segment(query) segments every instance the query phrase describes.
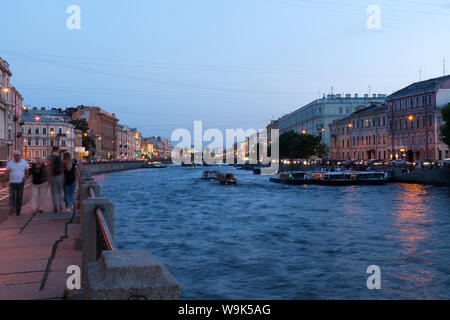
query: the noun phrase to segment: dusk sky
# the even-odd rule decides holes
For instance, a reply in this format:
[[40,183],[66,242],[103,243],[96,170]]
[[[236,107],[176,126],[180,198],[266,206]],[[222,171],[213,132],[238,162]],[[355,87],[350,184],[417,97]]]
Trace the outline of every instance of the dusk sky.
[[[372,93],[390,93],[420,79],[418,70],[422,67],[422,80],[443,75],[443,58],[447,57],[447,70],[450,70],[450,2],[436,0],[376,1],[227,0],[139,0],[121,1],[99,0],[43,1],[16,0],[2,1],[0,22],[1,38],[0,56],[10,63],[13,74],[11,82],[23,95],[25,105],[40,107],[72,107],[80,105],[96,105],[118,115],[122,123],[138,128],[146,136],[155,135],[169,137],[175,128],[192,129],[194,120],[202,120],[205,128],[256,128],[264,128],[272,118],[277,118],[327,93],[334,87],[334,93],[368,93],[370,84]],[[66,27],[67,7],[73,4],[81,7],[81,30],[70,30]],[[370,4],[381,7],[381,30],[369,30],[365,24],[369,16],[365,11]]]

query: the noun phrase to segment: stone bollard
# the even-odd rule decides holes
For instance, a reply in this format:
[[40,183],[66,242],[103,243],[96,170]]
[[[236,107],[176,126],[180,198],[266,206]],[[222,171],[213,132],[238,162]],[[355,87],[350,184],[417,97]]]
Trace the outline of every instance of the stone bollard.
[[96,209],[100,207],[103,209],[103,215],[110,231],[112,237],[114,238],[114,204],[107,199],[97,198],[90,198],[82,202],[82,207],[83,209],[81,223],[81,243],[83,263],[83,274],[86,275],[87,267],[88,263],[93,262],[97,260],[97,224]]
[[[83,230],[83,217],[84,213],[83,202],[89,198],[89,189],[93,187],[96,197],[100,197],[100,186],[94,181],[88,181],[81,184],[80,183],[80,187],[78,191],[79,203],[79,212],[80,212],[79,216],[76,220],[82,225],[81,230]],[[80,251],[81,249],[82,251],[82,244],[83,234],[82,232],[76,237],[75,242],[75,249]]]
[[178,300],[181,296],[180,287],[169,271],[146,250],[117,250],[113,251],[103,251],[101,258],[98,261],[88,264],[87,298],[94,300]]

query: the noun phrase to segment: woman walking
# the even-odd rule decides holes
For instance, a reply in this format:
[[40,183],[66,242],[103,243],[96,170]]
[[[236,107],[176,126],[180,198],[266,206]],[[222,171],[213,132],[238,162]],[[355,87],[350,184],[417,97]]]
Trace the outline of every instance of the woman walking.
[[32,181],[32,209],[34,214],[43,213],[42,209],[42,205],[44,204],[48,190],[48,172],[47,167],[43,161],[39,156],[32,165],[31,169]]
[[73,160],[71,154],[67,152],[63,154],[64,164],[64,196],[66,208],[68,212],[73,209],[75,192],[76,186],[76,182],[78,174],[78,167],[76,161]]

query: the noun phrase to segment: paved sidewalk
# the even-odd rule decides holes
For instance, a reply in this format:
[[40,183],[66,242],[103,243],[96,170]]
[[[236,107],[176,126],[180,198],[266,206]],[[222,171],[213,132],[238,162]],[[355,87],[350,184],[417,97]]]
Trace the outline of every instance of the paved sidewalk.
[[[69,276],[66,272],[67,267],[71,265],[82,266],[82,256],[80,251],[76,251],[74,245],[75,238],[79,231],[80,225],[75,223],[71,223],[72,213],[47,213],[35,215],[31,215],[31,201],[23,207],[21,216],[12,215],[0,223],[0,300],[63,299],[66,288],[66,281]],[[46,207],[42,208],[46,212],[52,212],[50,192],[47,194]],[[56,253],[52,253],[56,247]]]

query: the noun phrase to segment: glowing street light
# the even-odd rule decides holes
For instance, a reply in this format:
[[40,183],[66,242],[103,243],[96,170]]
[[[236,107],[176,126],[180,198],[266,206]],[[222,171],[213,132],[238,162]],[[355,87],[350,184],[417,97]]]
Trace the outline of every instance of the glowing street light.
[[409,115],[408,118],[409,121],[413,121],[414,120],[414,116],[413,115]]
[[35,119],[36,121],[40,121],[41,118],[38,116],[36,116]]
[[55,133],[52,129],[50,132],[50,135],[54,135]]
[[8,93],[9,92],[9,88],[5,87],[5,89],[4,87],[2,91],[5,93]]
[[302,132],[301,133],[305,135],[307,132],[306,130],[302,130]]
[[348,126],[348,128],[352,128],[353,127],[352,123],[349,123]]
[[83,137],[87,137],[88,135],[89,134],[85,132],[83,135],[85,136]]

